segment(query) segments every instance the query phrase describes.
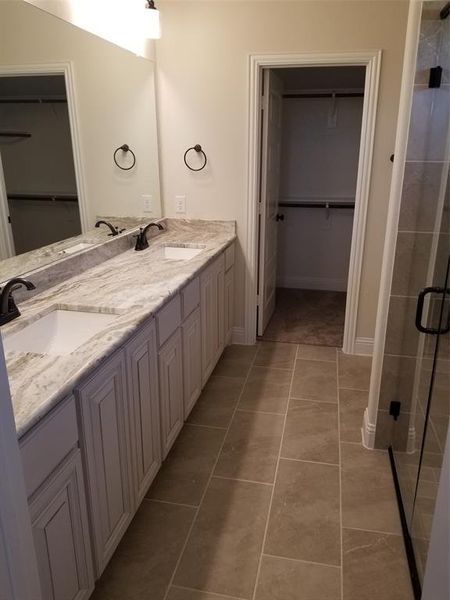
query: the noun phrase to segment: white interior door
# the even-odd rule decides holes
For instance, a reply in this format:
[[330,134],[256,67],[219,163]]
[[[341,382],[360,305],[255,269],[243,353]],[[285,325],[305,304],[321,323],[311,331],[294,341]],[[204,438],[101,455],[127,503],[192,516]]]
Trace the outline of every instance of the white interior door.
[[258,289],[258,318],[257,331],[258,335],[262,335],[275,309],[277,252],[277,220],[280,174],[280,163],[282,120],[282,94],[283,84],[281,79],[274,70],[264,70],[263,81],[261,156],[260,202],[259,211],[259,266]]

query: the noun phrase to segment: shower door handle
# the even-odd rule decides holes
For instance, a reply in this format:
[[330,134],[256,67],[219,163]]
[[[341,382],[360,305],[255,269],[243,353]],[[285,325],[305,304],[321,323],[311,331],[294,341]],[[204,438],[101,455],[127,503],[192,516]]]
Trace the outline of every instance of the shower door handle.
[[444,334],[450,331],[450,325],[448,322],[446,327],[442,328],[438,328],[424,327],[422,324],[422,320],[425,297],[430,293],[441,294],[450,293],[450,290],[440,287],[426,287],[419,293],[417,303],[415,322],[416,327],[420,332],[429,334],[433,335]]

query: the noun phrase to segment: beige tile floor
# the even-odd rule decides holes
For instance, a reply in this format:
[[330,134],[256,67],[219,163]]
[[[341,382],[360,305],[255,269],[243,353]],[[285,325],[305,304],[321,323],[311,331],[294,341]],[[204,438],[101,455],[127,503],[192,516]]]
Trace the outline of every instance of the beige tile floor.
[[234,346],[228,347],[97,587],[94,600],[288,600],[412,600],[412,596],[387,453],[363,449],[359,438],[363,410],[367,403],[370,361],[367,357],[349,357],[334,348],[263,342],[253,347]]

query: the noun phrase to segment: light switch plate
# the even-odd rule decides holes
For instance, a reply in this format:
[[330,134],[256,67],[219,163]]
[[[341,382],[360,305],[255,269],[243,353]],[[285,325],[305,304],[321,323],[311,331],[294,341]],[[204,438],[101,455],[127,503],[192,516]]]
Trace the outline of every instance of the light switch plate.
[[186,195],[176,195],[175,198],[175,212],[179,214],[184,213],[182,214],[186,213]]

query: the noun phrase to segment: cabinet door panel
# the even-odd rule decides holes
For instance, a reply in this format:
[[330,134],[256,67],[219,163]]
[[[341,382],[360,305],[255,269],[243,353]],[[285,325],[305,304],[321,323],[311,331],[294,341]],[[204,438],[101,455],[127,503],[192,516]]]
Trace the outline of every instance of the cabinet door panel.
[[183,425],[183,382],[182,359],[182,343],[180,330],[177,330],[159,351],[159,371],[160,393],[160,409],[161,413],[162,453],[164,459],[166,457],[177,436]]
[[202,275],[201,282],[201,314],[202,336],[202,373],[203,371],[202,382],[204,386],[214,367],[214,340],[216,336],[215,332],[214,313],[214,307],[216,304],[216,292],[214,284],[213,270],[210,269]]
[[186,420],[190,413],[201,392],[202,386],[201,351],[201,328],[200,309],[197,309],[183,324],[182,330],[183,332],[183,362],[184,384],[184,419]]
[[203,272],[201,276],[201,303],[202,335],[202,359],[203,385],[206,383],[223,351],[224,345],[224,258],[222,254],[218,259]]
[[68,460],[40,491],[30,505],[34,540],[43,596],[47,600],[83,600],[89,597],[94,586],[86,507],[80,453],[77,449]]
[[215,350],[215,365],[223,353],[225,343],[224,321],[225,317],[224,313],[225,303],[224,265],[223,260],[219,263],[215,278],[215,282],[217,290],[217,309],[216,322],[217,336]]
[[101,574],[127,527],[132,517],[131,479],[132,469],[129,453],[129,426],[124,357],[122,353],[117,353],[101,368],[93,376],[86,384],[77,390],[83,430],[85,456],[93,529],[97,577]]
[[234,267],[231,267],[225,274],[225,298],[224,321],[224,329],[225,345],[231,343],[232,334],[234,319]]
[[132,439],[134,474],[135,481],[134,485],[135,505],[139,505],[155,476],[161,464],[160,422],[159,409],[158,382],[158,360],[156,346],[156,329],[154,321],[143,329],[127,346],[127,355],[129,396],[132,409]]

